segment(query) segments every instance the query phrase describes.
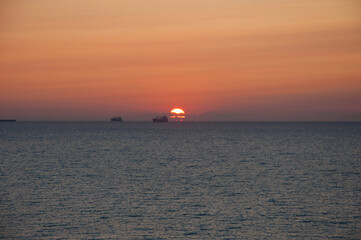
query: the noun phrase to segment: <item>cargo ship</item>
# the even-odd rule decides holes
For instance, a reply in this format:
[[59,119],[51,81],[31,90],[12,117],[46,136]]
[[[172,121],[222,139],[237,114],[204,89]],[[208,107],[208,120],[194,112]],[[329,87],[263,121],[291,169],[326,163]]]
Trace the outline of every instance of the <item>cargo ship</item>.
[[165,116],[158,116],[154,118],[153,121],[154,122],[168,122],[168,118]]
[[118,117],[114,117],[109,120],[112,122],[122,122],[123,121],[121,117],[120,116]]

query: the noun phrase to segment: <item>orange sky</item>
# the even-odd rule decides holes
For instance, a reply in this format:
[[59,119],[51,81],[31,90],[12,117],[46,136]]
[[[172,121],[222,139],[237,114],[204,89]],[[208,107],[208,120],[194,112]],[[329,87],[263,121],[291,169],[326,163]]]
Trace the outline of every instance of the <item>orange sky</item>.
[[156,113],[166,113],[174,107],[182,107],[192,120],[361,120],[361,2],[356,0],[309,0],[299,1],[277,0],[134,0],[130,1],[56,0],[6,0],[0,2],[0,118],[16,118],[20,120],[107,120],[114,115],[120,115],[126,120],[150,120]]

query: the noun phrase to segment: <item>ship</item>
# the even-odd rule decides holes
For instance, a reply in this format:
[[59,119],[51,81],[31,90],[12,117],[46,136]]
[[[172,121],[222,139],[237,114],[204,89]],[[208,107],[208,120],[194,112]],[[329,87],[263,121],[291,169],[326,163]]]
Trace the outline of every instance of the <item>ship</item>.
[[168,122],[168,118],[164,115],[165,116],[158,116],[153,119],[153,122]]
[[121,117],[119,115],[118,117],[114,117],[109,120],[112,122],[122,122],[123,121]]

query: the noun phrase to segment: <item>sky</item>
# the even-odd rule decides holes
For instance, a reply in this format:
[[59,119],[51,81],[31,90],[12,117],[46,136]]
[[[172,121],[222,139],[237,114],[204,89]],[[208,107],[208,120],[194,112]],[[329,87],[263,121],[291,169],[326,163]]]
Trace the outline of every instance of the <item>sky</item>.
[[185,110],[188,120],[251,121],[361,121],[361,0],[306,0],[300,1],[278,0],[117,0],[31,0],[2,0],[0,4],[0,119],[11,118],[22,120],[106,120],[119,114],[125,120],[149,120],[157,114],[169,113],[172,108],[179,107]]

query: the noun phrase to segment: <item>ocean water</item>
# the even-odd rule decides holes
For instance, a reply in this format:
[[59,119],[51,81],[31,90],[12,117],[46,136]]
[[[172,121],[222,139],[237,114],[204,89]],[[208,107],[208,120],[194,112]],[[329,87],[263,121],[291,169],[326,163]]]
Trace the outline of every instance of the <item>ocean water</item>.
[[103,122],[19,122],[0,124],[0,238],[7,239],[361,239],[361,123],[283,122],[198,122],[168,123],[134,122],[113,123]]

